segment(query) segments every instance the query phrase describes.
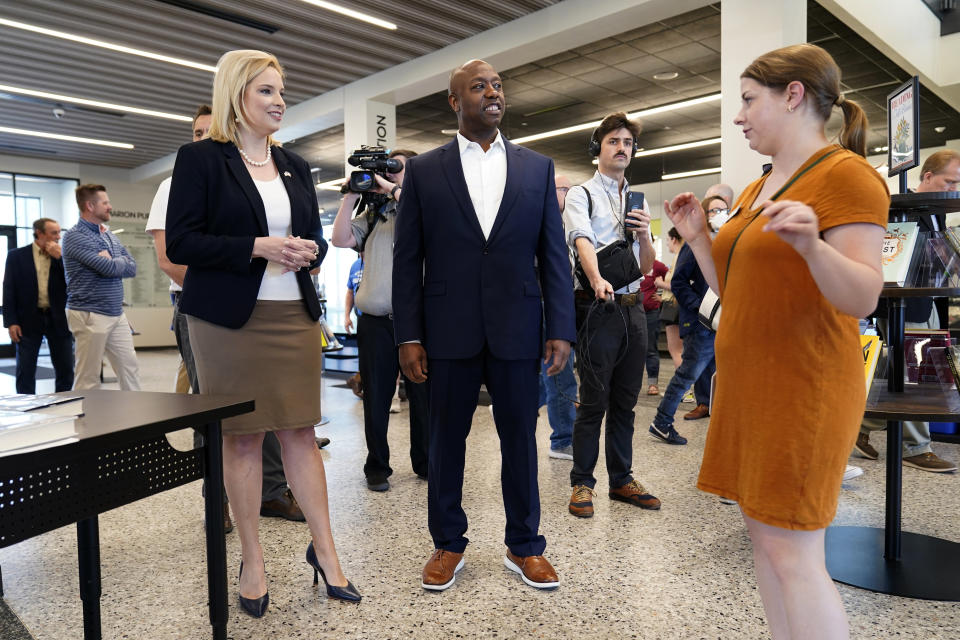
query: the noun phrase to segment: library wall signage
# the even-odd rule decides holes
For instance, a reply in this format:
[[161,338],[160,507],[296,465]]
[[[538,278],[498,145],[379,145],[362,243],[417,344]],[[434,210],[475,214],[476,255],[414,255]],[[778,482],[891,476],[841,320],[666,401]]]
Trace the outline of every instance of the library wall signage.
[[888,152],[888,176],[892,177],[917,166],[919,162],[918,128],[919,124],[919,84],[918,77],[914,76],[887,96]]

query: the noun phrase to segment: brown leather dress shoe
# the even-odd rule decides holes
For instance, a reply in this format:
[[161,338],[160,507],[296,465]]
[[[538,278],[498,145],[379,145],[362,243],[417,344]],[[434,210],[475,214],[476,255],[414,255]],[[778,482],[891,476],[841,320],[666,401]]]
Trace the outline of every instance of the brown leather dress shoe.
[[346,384],[351,389],[355,396],[362,398],[363,396],[363,389],[362,380],[359,373],[354,374],[354,375],[347,379]]
[[684,415],[683,418],[685,420],[694,420],[701,419],[705,417],[709,416],[709,407],[704,404],[698,404],[694,409]]
[[422,579],[421,586],[425,589],[439,591],[449,588],[455,581],[455,576],[464,566],[463,554],[436,548],[422,570]]
[[507,568],[519,574],[525,583],[535,588],[542,589],[553,589],[559,586],[559,579],[556,572],[548,560],[542,556],[534,556],[520,557],[507,550],[504,559],[504,563]]
[[290,489],[287,489],[278,499],[261,502],[260,515],[263,517],[280,517],[288,520],[301,522],[305,521],[305,517]]
[[229,509],[228,503],[223,503],[224,534],[232,532],[234,526],[231,519]]
[[638,481],[634,480],[629,483],[620,487],[614,488],[610,488],[608,495],[612,499],[629,503],[644,509],[657,510],[661,508],[661,501],[649,493]]

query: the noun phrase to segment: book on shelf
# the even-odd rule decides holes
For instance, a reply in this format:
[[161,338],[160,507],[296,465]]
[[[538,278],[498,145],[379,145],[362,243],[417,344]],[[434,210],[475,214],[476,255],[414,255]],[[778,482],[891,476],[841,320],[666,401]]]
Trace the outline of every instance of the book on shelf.
[[41,411],[47,414],[66,416],[83,416],[83,395],[77,395],[64,396],[57,394],[41,394],[37,395],[25,394],[0,395],[0,410],[7,411],[21,411],[26,412]]
[[0,410],[0,452],[38,446],[65,439],[76,435],[76,416],[51,415],[40,411],[18,411]]
[[880,355],[882,343],[878,336],[874,335],[861,335],[860,340],[864,362],[866,390],[869,395],[872,382],[876,373],[877,365]]
[[917,222],[895,222],[888,224],[882,247],[882,261],[885,286],[904,286],[909,272],[916,247],[919,230]]

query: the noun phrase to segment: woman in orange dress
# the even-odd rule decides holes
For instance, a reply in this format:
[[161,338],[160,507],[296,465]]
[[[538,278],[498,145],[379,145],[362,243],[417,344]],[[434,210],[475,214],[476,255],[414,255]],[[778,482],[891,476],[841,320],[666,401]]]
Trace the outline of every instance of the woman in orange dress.
[[[856,438],[866,402],[857,321],[875,308],[883,282],[880,255],[890,200],[884,180],[865,160],[866,117],[860,107],[841,96],[838,67],[826,50],[804,43],[772,51],[757,58],[741,75],[742,108],[735,119],[753,150],[772,158],[772,169],[743,191],[729,220],[711,244],[702,207],[693,194],[683,193],[664,205],[669,218],[690,245],[711,288],[720,293],[723,311],[716,339],[717,384],[698,488],[737,500],[753,544],[757,582],[773,639],[848,638],[848,626],[842,602],[824,564],[824,534],[835,514],[845,462]],[[834,106],[842,108],[843,122],[839,145],[830,145],[823,130]]]

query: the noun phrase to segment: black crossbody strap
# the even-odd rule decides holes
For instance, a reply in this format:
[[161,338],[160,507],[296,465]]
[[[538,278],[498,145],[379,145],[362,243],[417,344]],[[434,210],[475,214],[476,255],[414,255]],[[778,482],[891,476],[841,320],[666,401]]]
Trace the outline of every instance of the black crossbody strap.
[[[839,150],[833,149],[823,155],[803,170],[796,175],[776,192],[769,200],[775,201],[791,186],[801,177],[822,161]],[[724,276],[723,285],[726,286],[734,249],[741,236],[753,221],[760,217],[759,211],[739,232],[732,243]]]

